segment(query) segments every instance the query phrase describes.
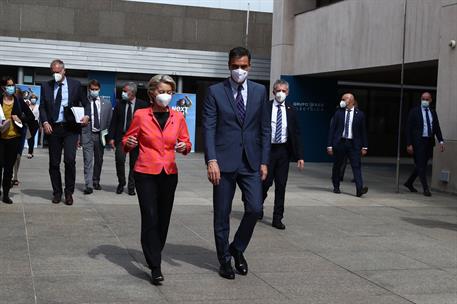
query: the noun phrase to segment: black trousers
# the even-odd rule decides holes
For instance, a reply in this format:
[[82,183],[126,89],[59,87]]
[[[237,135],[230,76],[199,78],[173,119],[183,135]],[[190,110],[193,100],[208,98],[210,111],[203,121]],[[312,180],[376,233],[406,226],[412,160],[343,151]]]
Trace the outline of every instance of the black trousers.
[[9,139],[0,139],[0,153],[1,157],[0,176],[0,182],[2,185],[3,193],[4,197],[9,195],[9,191],[11,187],[11,182],[13,173],[13,169],[17,156],[17,151],[21,140],[21,136]]
[[176,187],[178,182],[178,178],[177,174],[172,174],[168,175],[163,171],[157,175],[138,173],[134,173],[135,182],[141,214],[141,241],[142,247],[147,263],[151,269],[159,268],[161,264],[161,253],[164,247],[166,241],[174,199]]
[[424,191],[429,189],[426,177],[426,172],[428,160],[432,157],[433,151],[433,139],[425,137],[420,139],[417,143],[413,145],[414,153],[414,160],[415,166],[414,170],[408,179],[406,183],[412,185],[417,177],[419,176],[422,186]]
[[341,168],[346,161],[346,158],[348,158],[350,162],[356,186],[356,191],[361,191],[363,187],[363,182],[361,170],[361,151],[357,148],[354,147],[352,140],[343,139],[333,148],[334,154],[334,161],[332,171],[332,180],[334,188],[339,188],[340,184],[341,174]]
[[69,130],[63,124],[53,124],[53,134],[47,135],[49,155],[49,172],[54,195],[62,195],[62,183],[60,170],[60,166],[62,154],[62,149],[64,152],[65,176],[65,194],[73,194],[75,186],[76,162],[76,147],[79,135],[79,133]]
[[275,195],[274,202],[273,221],[281,220],[283,218],[286,186],[288,177],[289,167],[289,154],[287,144],[272,144],[271,149],[270,160],[270,164],[267,179],[263,183],[263,203],[267,197],[268,190],[272,185],[274,181],[275,184]]
[[[121,185],[126,185],[125,169],[126,155],[122,148],[122,143],[120,142],[116,144],[115,157],[116,171],[118,179],[118,183]],[[127,183],[128,190],[135,190],[135,182],[133,170],[139,153],[139,149],[135,148],[129,152],[129,164],[128,185]]]
[[34,120],[33,122],[28,123],[29,133],[30,131],[31,137],[27,140],[28,144],[28,154],[33,154],[35,141],[35,137],[39,127],[38,121]]

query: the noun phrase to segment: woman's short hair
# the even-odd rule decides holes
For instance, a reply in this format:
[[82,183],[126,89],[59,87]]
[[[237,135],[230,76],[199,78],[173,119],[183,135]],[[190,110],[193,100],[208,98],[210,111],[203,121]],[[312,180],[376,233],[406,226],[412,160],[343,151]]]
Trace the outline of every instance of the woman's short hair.
[[157,89],[157,88],[160,83],[164,83],[169,85],[172,87],[172,91],[175,92],[176,90],[176,83],[172,77],[168,75],[165,75],[159,74],[154,76],[149,80],[148,85],[148,93]]

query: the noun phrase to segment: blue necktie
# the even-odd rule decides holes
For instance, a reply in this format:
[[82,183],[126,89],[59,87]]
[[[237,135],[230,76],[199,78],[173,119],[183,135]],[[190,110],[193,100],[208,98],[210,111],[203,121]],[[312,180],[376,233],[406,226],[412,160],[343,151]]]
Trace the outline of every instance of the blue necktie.
[[425,108],[425,112],[427,127],[427,133],[428,137],[432,137],[432,133],[430,121],[429,114],[429,109],[427,108]]
[[236,99],[236,104],[238,112],[238,114],[242,123],[244,123],[245,115],[246,115],[246,111],[242,94],[243,87],[244,86],[240,85],[238,87]]
[[278,108],[277,113],[276,125],[275,136],[275,143],[281,143],[282,131],[282,114],[281,105],[277,105]]
[[350,116],[351,110],[349,109],[348,108],[345,122],[343,138],[348,138],[349,136],[349,128]]
[[58,88],[55,100],[54,99],[53,117],[53,121],[55,122],[57,121],[59,117],[61,104],[62,100],[62,87],[63,83],[57,83],[58,87]]

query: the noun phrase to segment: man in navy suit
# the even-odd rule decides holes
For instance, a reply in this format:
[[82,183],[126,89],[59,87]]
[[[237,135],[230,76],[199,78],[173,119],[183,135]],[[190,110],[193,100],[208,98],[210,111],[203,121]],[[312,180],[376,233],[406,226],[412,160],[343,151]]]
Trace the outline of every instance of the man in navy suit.
[[[294,109],[290,106],[286,104],[286,98],[289,92],[289,84],[284,80],[277,80],[273,86],[273,93],[275,98],[269,102],[269,115],[271,118],[271,150],[269,171],[267,179],[263,182],[263,200],[266,199],[269,188],[275,183],[275,191],[274,208],[272,226],[281,230],[285,229],[285,225],[282,222],[284,211],[285,194],[289,168],[289,161],[297,162],[297,167],[302,171],[304,167],[303,147],[301,141],[297,115]],[[260,220],[263,216],[263,212],[259,218]]]
[[432,154],[435,143],[435,135],[440,144],[440,151],[444,153],[444,143],[437,114],[434,110],[430,109],[430,105],[433,101],[431,94],[426,92],[421,95],[421,107],[414,107],[409,113],[406,129],[407,151],[409,154],[414,155],[415,168],[411,175],[404,185],[406,187],[412,192],[417,192],[413,185],[413,184],[418,175],[419,176],[423,189],[424,196],[432,196],[426,178],[426,171],[427,163]]
[[354,106],[355,98],[353,94],[347,93],[343,95],[341,102],[341,108],[336,111],[331,121],[328,138],[327,151],[328,155],[334,155],[334,162],[332,171],[333,193],[341,193],[340,188],[340,171],[346,157],[349,158],[353,173],[356,186],[356,196],[360,197],[369,190],[363,184],[361,169],[361,156],[367,155],[368,144],[364,113]]
[[[251,66],[251,56],[249,51],[241,46],[230,50],[228,65],[232,76],[222,82],[209,87],[204,103],[203,112],[203,133],[205,144],[205,160],[207,164],[208,179],[213,185],[214,227],[216,248],[220,264],[219,275],[227,279],[234,279],[235,275],[231,262],[232,255],[235,261],[235,267],[239,274],[246,275],[248,271],[248,266],[243,254],[248,245],[258,218],[262,209],[262,182],[267,176],[267,166],[269,162],[271,131],[268,113],[268,100],[266,87],[246,79]],[[233,242],[229,245],[230,217],[232,203],[237,183],[241,190],[245,212],[234,238]]]
[[[60,203],[63,192],[60,168],[62,149],[64,150],[65,176],[65,205],[73,205],[73,199],[72,195],[74,191],[76,170],[75,163],[77,143],[81,132],[81,126],[87,126],[89,122],[90,105],[86,98],[82,98],[81,85],[79,81],[65,77],[65,66],[62,60],[57,59],[52,62],[50,66],[54,79],[41,84],[40,118],[46,135],[47,135],[49,148],[49,171],[53,192],[53,197],[52,202],[56,204]],[[84,116],[80,121],[76,121],[75,116],[72,114],[71,107],[84,107]]]

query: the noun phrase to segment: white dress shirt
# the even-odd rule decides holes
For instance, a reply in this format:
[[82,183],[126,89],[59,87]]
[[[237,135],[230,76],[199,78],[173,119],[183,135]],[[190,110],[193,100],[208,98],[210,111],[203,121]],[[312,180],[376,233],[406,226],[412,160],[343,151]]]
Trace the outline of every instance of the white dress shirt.
[[[125,113],[124,118],[124,130],[126,133],[127,129],[126,127],[127,121],[127,114],[128,102],[130,101],[126,101]],[[131,110],[132,116],[131,114],[132,120],[133,121],[134,110],[135,108],[136,98],[131,101],[130,100],[131,106]]]
[[275,99],[272,104],[272,108],[271,127],[272,132],[271,137],[271,143],[275,144],[279,143],[275,141],[276,129],[278,106],[279,104],[281,111],[282,115],[281,126],[282,130],[281,131],[281,139],[280,143],[286,143],[287,141],[287,118],[286,107],[284,101],[282,104],[277,102]]
[[[421,107],[422,114],[423,120],[423,129],[422,136],[425,137],[431,137],[432,135],[433,134],[428,134],[428,130],[426,116],[426,112],[424,107]],[[428,113],[430,121],[430,128],[432,131],[433,127],[433,117],[430,109],[428,109]]]
[[98,107],[97,108],[98,118],[99,122],[101,122],[100,117],[101,119],[101,112],[100,114],[101,108],[100,99],[98,96],[95,100],[95,102],[91,97],[91,112],[92,132],[98,132],[101,130],[94,127],[95,118],[94,120],[94,106]]
[[247,80],[246,80],[241,84],[236,83],[232,78],[229,78],[234,99],[236,102],[236,98],[238,94],[238,89],[239,85],[242,85],[243,88],[241,92],[243,99],[245,107],[246,107],[247,103],[248,94],[247,93]]
[[[349,109],[346,109],[345,112],[344,125],[342,137],[345,138],[349,139],[353,139],[352,124],[353,124],[354,112],[354,110],[356,109],[352,108],[349,113]],[[348,132],[348,136],[346,137],[344,137],[345,133],[346,121],[348,113],[350,115],[349,120]]]
[[[64,113],[64,107],[68,107],[68,100],[69,96],[67,79],[66,76],[62,82],[62,96],[60,108],[59,113],[59,115],[56,121],[55,120],[56,123],[65,122]],[[59,87],[58,83],[56,82],[55,81],[54,88],[54,101],[56,98]]]

